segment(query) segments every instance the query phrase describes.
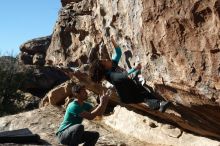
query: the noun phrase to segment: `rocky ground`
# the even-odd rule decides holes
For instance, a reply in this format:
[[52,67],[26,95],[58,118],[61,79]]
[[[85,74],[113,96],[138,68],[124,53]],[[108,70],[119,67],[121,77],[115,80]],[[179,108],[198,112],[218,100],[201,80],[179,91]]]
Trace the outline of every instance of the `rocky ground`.
[[[34,110],[29,112],[21,113],[17,115],[13,115],[5,117],[0,118],[0,131],[7,130],[12,130],[24,128],[28,128],[35,134],[39,134],[42,140],[42,144],[45,145],[52,145],[59,146],[58,142],[57,142],[55,137],[55,133],[62,119],[64,112],[62,108],[60,108],[52,106],[48,106],[43,108]],[[141,141],[121,133],[118,131],[116,131],[111,128],[107,126],[101,121],[100,120],[90,121],[85,120],[83,123],[84,123],[86,131],[87,130],[94,130],[100,132],[100,137],[97,143],[98,146],[151,146],[155,146],[155,145],[144,142]],[[1,144],[4,145],[12,145],[14,146],[16,144]]]

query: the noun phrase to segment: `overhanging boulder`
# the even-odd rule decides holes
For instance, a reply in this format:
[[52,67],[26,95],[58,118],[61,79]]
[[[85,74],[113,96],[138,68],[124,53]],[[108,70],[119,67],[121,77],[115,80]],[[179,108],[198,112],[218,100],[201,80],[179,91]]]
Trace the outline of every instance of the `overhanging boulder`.
[[[220,140],[220,117],[219,113],[220,109],[218,105],[208,102],[204,99],[200,98],[198,103],[201,103],[199,104],[191,104],[191,106],[188,106],[184,104],[179,103],[173,100],[173,103],[168,110],[164,113],[150,109],[143,104],[132,104],[126,105],[120,102],[120,101],[116,93],[117,92],[113,92],[110,101],[113,104],[118,104],[123,105],[130,108],[136,109],[145,113],[148,114],[152,115],[167,122],[177,125],[183,129],[194,133],[199,135],[216,139]],[[91,81],[87,73],[80,72],[79,70],[77,71],[73,71],[69,69],[63,69],[65,68],[61,69],[67,74],[74,80],[85,84],[87,89],[92,91],[96,94],[101,94],[102,92],[107,90],[108,89],[104,87],[100,84],[96,84]],[[169,90],[165,88],[165,84],[163,90],[168,92]],[[188,96],[189,99],[193,100],[193,96]],[[179,94],[179,96],[184,96],[183,92],[182,94]],[[162,96],[166,94],[160,94]]]

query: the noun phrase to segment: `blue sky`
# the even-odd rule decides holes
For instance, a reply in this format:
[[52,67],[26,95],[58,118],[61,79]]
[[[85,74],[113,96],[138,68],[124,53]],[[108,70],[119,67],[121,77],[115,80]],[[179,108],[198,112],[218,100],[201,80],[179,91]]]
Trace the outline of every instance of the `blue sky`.
[[56,21],[58,17],[58,12],[61,7],[61,3],[60,0],[1,0],[0,11],[0,55],[17,55],[19,52],[19,46],[23,43],[31,39],[46,36],[51,34]]

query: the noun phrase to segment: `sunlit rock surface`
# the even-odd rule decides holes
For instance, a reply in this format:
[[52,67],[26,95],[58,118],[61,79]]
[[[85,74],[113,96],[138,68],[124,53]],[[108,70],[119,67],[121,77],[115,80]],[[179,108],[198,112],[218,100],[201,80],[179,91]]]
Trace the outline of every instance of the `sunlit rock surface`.
[[[173,0],[169,1],[155,1],[151,0],[145,1],[139,0],[133,1],[113,0],[115,1],[93,0],[61,0],[63,6],[60,11],[58,19],[55,25],[50,45],[47,50],[46,61],[49,64],[72,67],[79,67],[98,58],[110,58],[113,52],[113,48],[110,44],[109,36],[113,35],[122,48],[123,54],[119,65],[125,68],[131,68],[137,60],[143,64],[142,73],[148,84],[163,98],[174,102],[179,112],[179,120],[171,120],[186,129],[201,135],[220,139],[220,105],[220,89],[219,85],[220,67],[220,30],[219,32],[220,25],[219,21],[220,15],[220,3],[218,0],[184,1],[177,1]],[[176,114],[170,114],[166,119],[172,118]]]
[[117,130],[119,130],[124,133],[135,137],[143,141],[144,141],[155,144],[162,144],[178,146],[197,146],[199,145],[204,146],[208,145],[217,146],[220,144],[220,142],[203,137],[196,136],[192,134],[188,133],[187,133],[176,127],[168,124],[163,121],[158,122],[148,117],[150,115],[141,115],[120,106],[116,106],[118,107],[115,107],[114,112],[111,116],[108,116],[104,118],[105,123],[110,126]]
[[[16,115],[9,116],[0,118],[0,132],[3,131],[14,130],[23,128],[27,128],[34,134],[39,134],[41,138],[42,142],[40,143],[43,145],[52,145],[56,146],[60,145],[57,141],[55,134],[64,115],[64,110],[61,108],[59,108],[51,106],[47,106],[47,107],[42,108],[28,112],[23,113]],[[92,130],[97,131],[100,133],[100,137],[97,143],[98,146],[108,145],[115,146],[135,146],[133,145],[142,146],[164,146],[162,145],[158,145],[150,144],[146,142],[143,142],[114,130],[111,128],[107,126],[101,121],[89,121],[85,120],[83,123],[85,127],[85,130]],[[17,145],[15,144],[0,144],[1,145],[13,145]],[[22,146],[24,145],[23,143]]]

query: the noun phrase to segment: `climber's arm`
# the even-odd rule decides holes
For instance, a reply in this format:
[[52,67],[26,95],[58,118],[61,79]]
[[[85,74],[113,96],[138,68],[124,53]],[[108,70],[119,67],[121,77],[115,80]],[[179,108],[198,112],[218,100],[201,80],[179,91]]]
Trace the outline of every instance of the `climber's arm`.
[[117,44],[115,41],[116,40],[112,37],[114,36],[111,36],[111,41],[115,49],[115,53],[113,54],[112,59],[114,61],[118,64],[119,61],[121,57],[122,53],[121,49]]
[[138,71],[139,73],[142,67],[140,63],[138,64],[137,65],[137,66],[133,68],[132,67],[129,71],[128,69],[128,74],[129,78],[131,78],[135,77],[138,73]]
[[101,116],[104,112],[107,106],[109,98],[111,94],[111,90],[107,90],[100,98],[100,102],[98,106],[96,108],[89,112],[84,112],[80,113],[80,116],[89,120],[93,120],[96,116]]

